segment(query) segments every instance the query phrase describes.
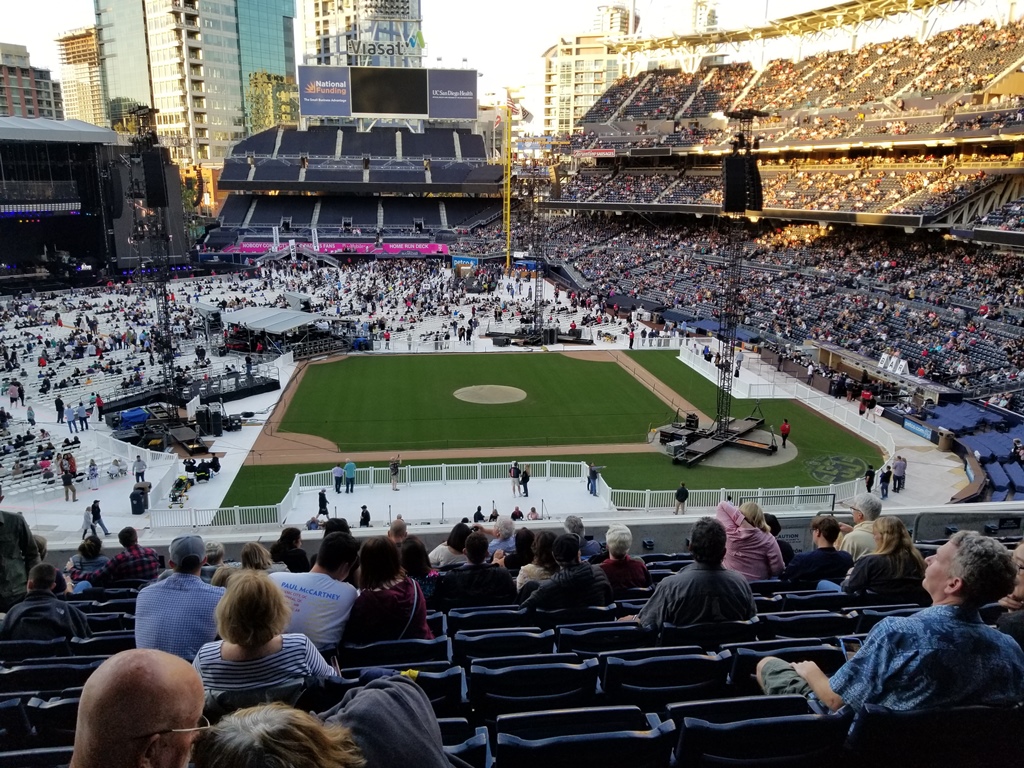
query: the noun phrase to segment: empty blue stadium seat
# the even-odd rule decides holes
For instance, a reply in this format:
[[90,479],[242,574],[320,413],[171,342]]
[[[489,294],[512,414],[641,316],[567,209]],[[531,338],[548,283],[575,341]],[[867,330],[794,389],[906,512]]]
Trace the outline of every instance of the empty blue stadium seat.
[[448,611],[449,632],[454,633],[464,630],[499,628],[514,628],[527,623],[527,611],[514,606],[487,606],[485,610],[468,608],[452,609]]
[[479,658],[532,654],[551,653],[555,644],[555,630],[542,630],[537,627],[521,627],[512,629],[495,629],[461,630],[455,633],[452,639],[452,657],[455,664],[465,665]]
[[439,637],[431,640],[421,639],[412,639],[388,641],[381,641],[361,646],[345,644],[339,648],[338,661],[342,668],[378,666],[424,661],[448,661],[451,657],[451,643],[447,637]]
[[440,729],[443,748],[446,754],[457,757],[467,763],[473,768],[490,768],[491,762],[490,746],[487,729],[483,727],[474,727],[464,718],[438,718],[438,725]]
[[633,704],[645,711],[661,710],[667,703],[720,697],[727,694],[727,680],[732,664],[731,654],[727,651],[719,655],[700,654],[656,657],[644,659],[625,659],[613,656],[608,657],[602,680],[602,688],[611,702],[618,704]]
[[551,766],[575,766],[595,764],[625,764],[633,768],[661,768],[667,763],[675,733],[675,725],[671,721],[663,722],[655,715],[645,715],[637,707],[599,707],[595,708],[545,711],[528,714],[501,715],[497,721],[496,764],[502,768],[547,768]]
[[757,640],[759,622],[756,618],[745,621],[710,622],[679,626],[669,623],[663,625],[660,640],[661,645],[697,645],[707,650],[716,650],[723,644]]
[[69,764],[73,753],[73,748],[69,746],[64,747],[40,748],[6,751],[0,751],[0,764],[6,768],[63,768]]
[[530,618],[535,621],[542,628],[552,628],[563,625],[587,623],[610,622],[616,621],[615,607],[613,603],[609,606],[583,606],[575,608],[557,609],[548,610],[544,609],[536,609],[530,614]]
[[810,714],[775,717],[762,717],[732,722],[716,723],[693,717],[684,717],[680,728],[674,763],[681,768],[712,765],[748,766],[761,766],[770,765],[774,768],[808,768],[812,766],[827,765],[841,750],[852,719],[852,712],[847,711],[831,715]]
[[73,745],[79,707],[80,698],[56,698],[48,701],[38,698],[32,698],[26,707],[26,712],[36,734],[36,747],[52,747]]
[[67,642],[64,638],[57,638],[52,640],[14,640],[0,641],[0,662],[10,666],[12,662],[17,662],[27,658],[62,657],[70,656],[71,652]]
[[594,657],[603,652],[646,647],[654,645],[657,639],[657,634],[646,629],[637,622],[617,622],[613,624],[600,624],[562,625],[557,628],[556,651],[563,653],[573,652],[582,657]]
[[856,618],[843,613],[809,613],[802,615],[788,616],[777,614],[768,614],[762,618],[758,635],[759,639],[770,639],[792,637],[832,637],[855,632]]
[[102,655],[109,656],[125,650],[130,650],[136,648],[134,632],[103,632],[88,638],[73,638],[70,643],[71,651],[73,656],[93,656]]
[[[576,663],[528,663],[516,662],[509,666],[500,666],[501,660],[492,659],[470,666],[469,697],[475,713],[489,721],[501,714],[557,708],[588,706],[596,693],[598,665],[597,659],[589,659]],[[488,661],[492,666],[484,666]]]

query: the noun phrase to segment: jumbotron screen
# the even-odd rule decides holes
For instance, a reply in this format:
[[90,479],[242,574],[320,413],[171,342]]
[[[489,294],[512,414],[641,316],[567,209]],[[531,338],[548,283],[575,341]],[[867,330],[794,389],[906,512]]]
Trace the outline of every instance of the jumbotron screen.
[[477,119],[477,72],[473,70],[451,70],[404,68],[318,66],[299,66],[299,92],[300,112],[306,117],[400,117],[430,119]]

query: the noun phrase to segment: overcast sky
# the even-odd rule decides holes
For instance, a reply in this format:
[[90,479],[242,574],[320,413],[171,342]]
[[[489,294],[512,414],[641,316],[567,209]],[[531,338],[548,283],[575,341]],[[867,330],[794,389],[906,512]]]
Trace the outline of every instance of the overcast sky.
[[[613,3],[596,0],[519,0],[515,3],[469,0],[422,0],[423,32],[427,45],[427,65],[448,68],[467,66],[481,71],[481,101],[486,101],[485,94],[510,86],[526,86],[531,111],[540,112],[539,93],[542,75],[541,54],[561,37],[589,31],[599,6]],[[55,37],[68,30],[94,23],[94,0],[0,0],[0,42],[17,43],[28,46],[33,65],[51,68],[55,78],[61,77]],[[720,27],[760,26],[767,17],[776,18],[826,5],[822,0],[719,0]],[[641,18],[641,30],[654,35],[682,29],[688,0],[636,0],[636,9]],[[1007,0],[983,0],[981,9],[962,6],[955,17],[960,23],[994,15],[1008,4]],[[894,37],[892,33],[881,32],[882,37]]]

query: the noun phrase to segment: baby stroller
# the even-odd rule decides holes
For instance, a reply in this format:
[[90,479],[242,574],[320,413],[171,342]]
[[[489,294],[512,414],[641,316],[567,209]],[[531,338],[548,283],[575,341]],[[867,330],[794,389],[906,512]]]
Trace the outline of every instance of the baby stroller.
[[183,475],[178,477],[175,481],[169,495],[169,506],[177,505],[179,508],[183,508],[185,502],[188,498],[187,492],[191,487],[193,483],[188,477]]
[[211,472],[209,463],[204,460],[198,464],[195,470],[195,483],[204,482],[208,482],[211,478]]

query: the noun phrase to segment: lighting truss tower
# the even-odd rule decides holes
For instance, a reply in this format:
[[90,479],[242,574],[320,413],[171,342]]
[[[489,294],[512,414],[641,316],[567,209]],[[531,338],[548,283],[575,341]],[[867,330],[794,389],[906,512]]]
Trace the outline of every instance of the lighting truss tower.
[[153,352],[161,371],[160,385],[172,402],[177,402],[174,366],[175,341],[172,329],[168,287],[170,280],[169,241],[165,207],[150,206],[149,196],[155,185],[164,185],[163,173],[158,178],[147,178],[144,157],[147,153],[158,152],[163,163],[162,151],[156,147],[158,139],[153,126],[154,111],[147,107],[140,107],[132,112],[137,121],[137,132],[131,136],[131,153],[125,158],[129,172],[129,181],[126,196],[132,211],[132,231],[130,242],[137,259],[133,280],[148,287],[155,297],[157,317],[151,329]]
[[533,240],[531,246],[531,255],[535,265],[535,276],[533,286],[532,330],[537,333],[542,333],[544,326],[544,305],[543,298],[544,276],[546,265],[545,241],[536,224],[537,210],[535,206],[532,219],[535,225],[533,229]]
[[[740,294],[742,286],[742,247],[738,245],[735,238],[731,238],[726,254],[723,289],[720,293],[718,302],[720,351],[721,356],[719,369],[716,416],[714,430],[715,436],[724,437],[730,429],[733,385],[735,380],[735,361],[736,333],[740,312]],[[760,181],[758,177],[756,194],[752,194],[750,173],[757,174],[756,162],[751,155],[751,148],[757,144],[751,135],[754,118],[767,114],[753,110],[744,110],[739,112],[731,112],[727,115],[740,124],[740,131],[733,143],[733,154],[743,152],[746,160],[745,195],[748,211],[761,209]],[[729,217],[731,224],[738,228],[742,225],[742,217]]]

